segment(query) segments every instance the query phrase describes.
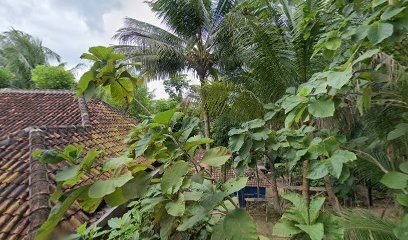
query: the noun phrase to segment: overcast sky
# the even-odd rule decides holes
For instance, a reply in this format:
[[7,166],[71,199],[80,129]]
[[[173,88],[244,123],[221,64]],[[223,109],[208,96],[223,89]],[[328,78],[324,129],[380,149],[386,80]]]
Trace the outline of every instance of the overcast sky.
[[[70,66],[74,66],[81,61],[79,57],[82,53],[87,51],[89,47],[93,46],[114,44],[115,42],[111,39],[117,29],[122,27],[124,17],[130,17],[160,26],[160,22],[150,10],[147,4],[140,0],[0,0],[0,32],[6,31],[12,27],[25,32],[42,39],[43,45],[50,48],[61,55],[63,61],[68,63]],[[154,91],[156,98],[162,98],[167,96],[160,82],[152,82],[148,84],[150,90]]]

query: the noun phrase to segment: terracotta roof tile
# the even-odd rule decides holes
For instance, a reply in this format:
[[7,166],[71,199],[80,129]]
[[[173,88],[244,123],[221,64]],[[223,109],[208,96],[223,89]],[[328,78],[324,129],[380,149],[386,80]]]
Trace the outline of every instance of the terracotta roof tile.
[[[100,172],[100,167],[107,158],[118,156],[123,150],[125,146],[123,139],[136,123],[136,120],[98,100],[93,100],[85,104],[89,115],[90,126],[86,127],[81,110],[80,103],[70,91],[16,91],[0,90],[0,239],[26,239],[28,231],[30,210],[28,201],[29,193],[28,177],[30,169],[30,144],[27,134],[17,135],[29,127],[40,127],[44,133],[44,143],[47,149],[62,149],[69,144],[78,145],[85,145],[86,149],[96,148],[104,151],[95,163],[96,167],[88,174],[83,177],[83,181],[90,182],[100,177],[108,177]],[[77,206],[73,206],[67,213],[61,226],[66,231],[72,231],[85,221],[95,222],[94,217],[102,216],[103,212],[96,212],[92,214],[85,213]],[[56,166],[48,166],[48,175],[53,191],[55,182],[55,173],[58,168],[67,164],[63,163]]]

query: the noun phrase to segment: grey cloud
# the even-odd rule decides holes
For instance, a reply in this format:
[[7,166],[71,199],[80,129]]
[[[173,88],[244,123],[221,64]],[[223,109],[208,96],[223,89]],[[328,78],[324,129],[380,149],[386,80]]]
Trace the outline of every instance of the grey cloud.
[[111,11],[115,9],[119,9],[123,7],[122,1],[118,0],[68,0],[70,1],[64,0],[54,0],[55,7],[64,9],[64,8],[68,9],[73,10],[79,13],[85,20],[90,29],[93,29],[99,31],[103,30],[103,15],[107,12]]

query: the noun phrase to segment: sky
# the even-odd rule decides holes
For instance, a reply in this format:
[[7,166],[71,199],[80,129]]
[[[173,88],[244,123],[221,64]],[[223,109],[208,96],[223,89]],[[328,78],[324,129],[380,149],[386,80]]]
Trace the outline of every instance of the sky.
[[[154,25],[163,27],[148,6],[143,0],[0,0],[0,32],[6,31],[11,28],[20,30],[39,38],[43,41],[43,45],[51,49],[57,53],[62,57],[62,61],[68,63],[68,67],[72,67],[81,62],[80,55],[88,50],[89,47],[101,45],[108,46],[116,43],[112,38],[116,30],[123,26],[123,18],[129,17],[144,21]],[[156,98],[166,98],[169,96],[164,92],[164,88],[160,81],[154,81],[148,83],[149,90],[153,92]]]

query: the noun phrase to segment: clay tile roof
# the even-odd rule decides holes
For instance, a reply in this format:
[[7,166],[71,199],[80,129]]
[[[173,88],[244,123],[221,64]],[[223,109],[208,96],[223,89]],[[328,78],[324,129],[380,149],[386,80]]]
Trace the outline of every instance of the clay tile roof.
[[[91,173],[84,177],[83,181],[93,181],[102,174],[99,170],[104,161],[109,158],[117,156],[124,150],[125,144],[123,140],[136,122],[136,120],[98,100],[92,100],[86,103],[83,98],[76,98],[72,91],[31,90],[24,90],[0,89],[0,239],[27,239],[30,226],[30,214],[33,214],[33,209],[30,209],[30,189],[33,185],[29,185],[30,167],[34,164],[30,160],[32,145],[30,137],[33,129],[41,130],[42,146],[47,149],[61,149],[70,144],[79,146],[84,145],[86,149],[95,148],[99,150],[104,150],[100,157],[96,160],[94,168]],[[85,221],[93,222],[102,214],[100,210],[92,214],[88,214],[76,207],[71,207],[60,226],[68,231],[72,231]],[[56,170],[66,163],[56,166],[48,166],[47,178],[53,191]]]

